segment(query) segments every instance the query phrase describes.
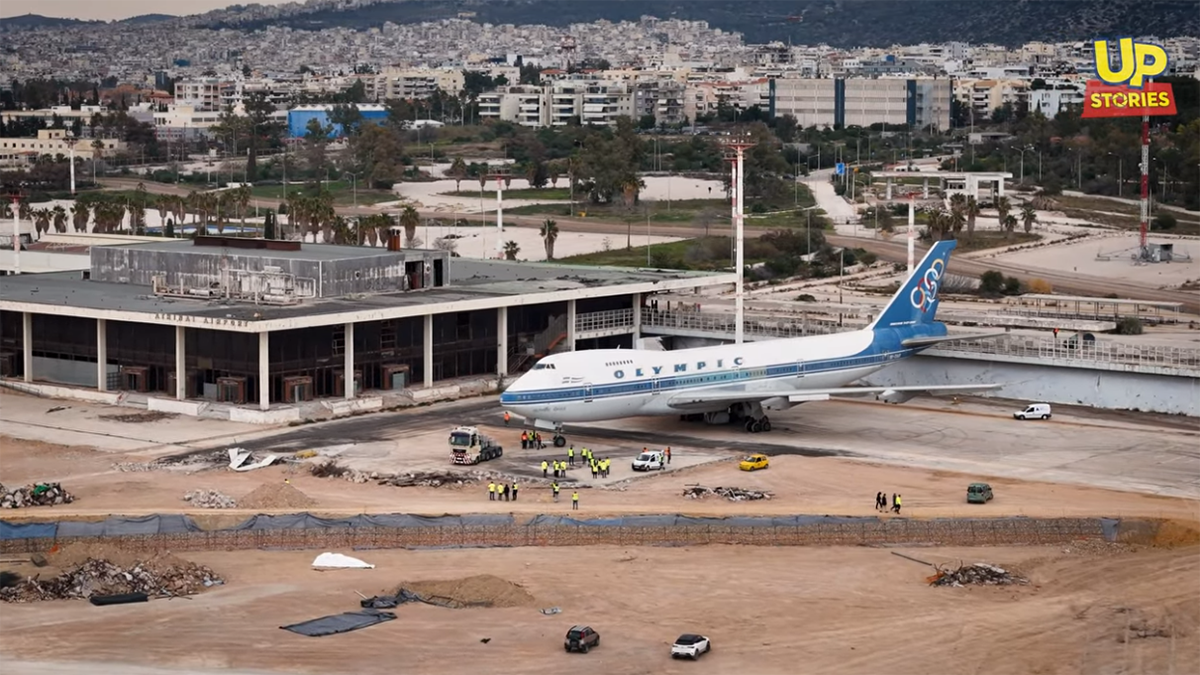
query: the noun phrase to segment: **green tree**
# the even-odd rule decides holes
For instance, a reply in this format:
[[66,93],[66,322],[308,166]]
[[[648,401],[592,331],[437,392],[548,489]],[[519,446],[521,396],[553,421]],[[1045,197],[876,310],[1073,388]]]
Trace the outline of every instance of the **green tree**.
[[506,260],[512,261],[516,261],[520,250],[519,244],[513,240],[509,240],[504,243],[503,252]]
[[164,231],[164,236],[168,238],[173,238],[176,236],[174,224],[174,218],[168,217],[165,222]]
[[977,200],[975,196],[968,196],[965,203],[964,212],[967,218],[967,228],[968,238],[973,238],[977,218],[981,211]]
[[314,118],[307,123],[301,151],[302,160],[306,169],[318,180],[324,176],[328,163],[327,149],[331,135],[335,128],[331,125],[322,125],[319,120]]
[[461,181],[467,177],[467,165],[462,157],[456,157],[452,163],[447,173],[451,177],[456,181],[456,192],[461,189]]
[[983,273],[980,278],[980,294],[986,297],[996,297],[1002,294],[1004,289],[1004,276],[1000,271],[990,270]]
[[341,134],[346,137],[352,137],[358,134],[364,122],[364,117],[356,104],[341,104],[332,107],[329,114],[329,120],[334,129],[340,128]]
[[1032,232],[1032,227],[1038,220],[1036,210],[1032,204],[1027,203],[1022,206],[1020,218],[1023,224],[1025,233],[1028,234]]
[[400,226],[404,229],[406,242],[406,246],[414,249],[413,242],[416,236],[416,230],[420,223],[420,218],[419,214],[413,206],[406,206],[400,216]]
[[357,135],[351,138],[349,150],[355,169],[371,187],[379,189],[391,189],[403,173],[403,150],[400,133],[396,128],[384,125],[367,124],[362,127]]

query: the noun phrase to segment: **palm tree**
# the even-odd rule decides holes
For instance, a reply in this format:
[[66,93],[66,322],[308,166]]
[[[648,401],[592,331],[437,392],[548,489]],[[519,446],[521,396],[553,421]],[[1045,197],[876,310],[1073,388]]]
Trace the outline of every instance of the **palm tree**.
[[554,259],[554,248],[559,232],[556,222],[552,219],[546,219],[539,230],[543,240],[546,256],[548,261]]
[[172,198],[168,195],[159,195],[151,198],[151,204],[158,212],[160,219],[160,226],[165,232],[165,225],[167,218],[171,211],[172,203]]
[[414,207],[406,205],[400,217],[400,226],[404,229],[405,235],[406,245],[411,247],[411,243],[416,236],[416,230],[420,223],[420,216]]
[[1006,214],[1002,222],[1005,238],[1009,238],[1012,232],[1014,231],[1018,221],[1016,217],[1010,214]]
[[968,238],[973,238],[974,231],[977,217],[980,213],[980,209],[976,197],[972,196],[968,196],[966,200],[964,212],[967,218],[967,228]]
[[461,182],[467,175],[467,166],[465,162],[461,157],[456,157],[449,169],[448,174],[456,181],[456,192],[461,190]]
[[1025,233],[1027,234],[1031,233],[1033,225],[1037,222],[1037,213],[1032,204],[1027,203],[1022,207],[1020,217],[1023,223]]
[[90,219],[91,200],[82,196],[76,200],[71,210],[71,218],[74,230],[77,232],[86,232],[88,223]]
[[575,199],[574,194],[579,174],[582,168],[582,161],[577,154],[567,158],[566,163],[566,168],[568,176],[570,190],[571,212],[572,218],[575,214]]
[[556,188],[558,180],[560,176],[560,164],[557,162],[550,162],[547,168],[548,172],[547,175],[551,183],[552,188]]
[[632,221],[633,211],[636,204],[638,195],[642,186],[642,182],[635,174],[627,174],[620,183],[626,210],[627,234],[627,249],[631,249],[631,241]]
[[948,217],[945,211],[938,209],[934,209],[928,213],[928,232],[931,240],[935,242],[942,240],[946,229]]
[[35,221],[35,228],[38,234],[39,240],[43,233],[47,232],[50,227],[50,221],[53,216],[53,212],[48,208],[40,208],[33,211],[33,217]]
[[962,208],[953,208],[948,216],[948,222],[955,239],[957,239],[962,230],[965,223],[965,216]]
[[517,260],[517,256],[520,251],[520,246],[516,241],[510,240],[504,243],[503,252],[506,260],[513,261]]
[[1007,217],[1011,208],[1011,203],[1007,197],[1000,197],[996,199],[995,205],[998,215],[998,220],[1002,228],[1006,226]]
[[246,185],[242,185],[235,191],[234,198],[240,217],[241,224],[245,226],[245,220],[251,200],[251,191],[250,187]]
[[67,230],[67,211],[62,205],[55,205],[52,210],[53,220],[55,231],[58,233],[65,233]]

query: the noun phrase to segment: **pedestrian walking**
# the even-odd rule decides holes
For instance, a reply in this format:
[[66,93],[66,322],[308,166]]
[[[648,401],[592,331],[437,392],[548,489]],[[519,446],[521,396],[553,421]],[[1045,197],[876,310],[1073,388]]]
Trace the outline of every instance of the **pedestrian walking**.
[[668,466],[671,462],[671,449],[669,446],[665,448],[665,455]]
[[551,486],[553,499],[556,504],[559,500],[559,493],[560,489],[558,484],[556,480]]
[[900,514],[902,506],[902,495],[897,495],[895,502],[895,510],[896,514]]
[[874,507],[877,512],[881,510],[881,503],[883,499],[883,495],[882,492],[877,492],[875,499],[875,503]]
[[572,498],[572,510],[579,510],[579,495],[578,491],[573,491]]
[[490,501],[495,501],[496,484],[492,480],[488,485],[488,497]]
[[512,500],[515,501],[517,500],[518,492],[518,484],[515,480],[512,484]]
[[548,473],[548,463],[545,459],[541,463],[541,468],[543,472],[543,478],[546,478]]
[[[891,497],[891,501],[892,505],[891,510],[894,512],[898,512],[897,501],[897,493],[892,493]],[[886,500],[885,505],[886,507]]]
[[574,455],[574,450],[573,445],[568,448],[568,462],[571,467],[575,466]]
[[593,479],[596,479],[598,476],[598,467],[594,459],[591,464],[591,470]]
[[540,432],[535,432],[535,436],[536,444],[537,449],[544,449],[545,446],[542,439]]
[[509,411],[505,411],[504,414],[504,422],[506,427],[509,426],[511,418]]
[[521,449],[528,449],[528,432],[522,430],[521,437]]

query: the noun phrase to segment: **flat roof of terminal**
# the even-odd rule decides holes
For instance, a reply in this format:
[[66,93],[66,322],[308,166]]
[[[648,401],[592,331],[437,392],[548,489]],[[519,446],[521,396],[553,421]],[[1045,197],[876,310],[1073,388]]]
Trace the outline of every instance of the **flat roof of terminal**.
[[[432,307],[438,313],[618,295],[659,290],[676,290],[734,282],[732,274],[669,270],[650,270],[541,263],[494,261],[453,258],[450,267],[450,286],[420,290],[324,299],[306,299],[295,305],[256,305],[251,302],[155,297],[149,287],[84,280],[78,271],[0,277],[0,310],[50,312],[67,315],[179,325],[204,324],[232,325],[231,329],[252,330],[239,324],[308,319],[302,325],[323,325],[338,322],[331,315],[368,312],[373,319],[424,315]],[[265,329],[278,330],[294,326],[279,324]],[[355,250],[359,247],[329,247]],[[517,297],[517,302],[504,302]]]
[[[303,243],[298,250],[286,250],[262,248],[244,248],[216,245],[196,245],[189,239],[163,239],[159,238],[155,241],[105,246],[109,249],[121,249],[162,251],[186,255],[220,255],[320,261],[366,258],[392,254],[386,247],[362,246],[346,246]],[[404,249],[408,251],[418,252],[425,249]]]

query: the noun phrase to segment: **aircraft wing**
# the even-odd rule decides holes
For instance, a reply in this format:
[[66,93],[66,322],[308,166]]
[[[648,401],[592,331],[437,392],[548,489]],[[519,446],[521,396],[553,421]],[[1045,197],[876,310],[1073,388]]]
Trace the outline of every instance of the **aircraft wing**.
[[1000,332],[995,333],[977,334],[965,334],[949,335],[937,337],[929,337],[909,338],[901,341],[902,347],[911,348],[926,347],[948,342],[967,340],[976,340],[1004,336],[1008,333]]
[[1003,384],[964,384],[960,385],[930,385],[883,387],[845,387],[821,389],[788,388],[745,390],[724,390],[718,389],[677,394],[668,401],[672,408],[683,410],[709,407],[713,404],[724,404],[762,402],[772,399],[785,399],[790,403],[799,403],[817,400],[826,400],[832,396],[873,396],[877,399],[897,403],[904,402],[918,395],[934,395],[986,391],[1001,388]]

